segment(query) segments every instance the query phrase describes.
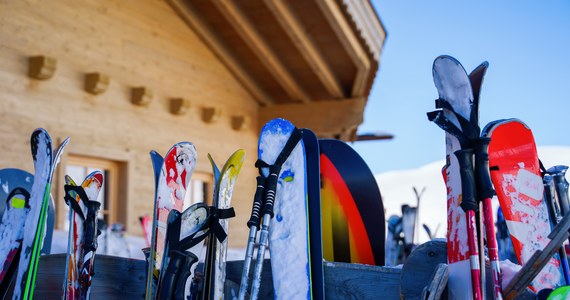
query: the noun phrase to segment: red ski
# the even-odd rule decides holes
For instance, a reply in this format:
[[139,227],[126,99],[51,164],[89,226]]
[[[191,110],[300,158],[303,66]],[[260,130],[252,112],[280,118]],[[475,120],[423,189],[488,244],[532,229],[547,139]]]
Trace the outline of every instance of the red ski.
[[[489,165],[491,176],[511,237],[516,254],[520,264],[525,264],[535,251],[544,249],[550,240],[547,237],[551,231],[550,221],[547,207],[544,201],[544,189],[536,147],[532,132],[522,121],[515,119],[509,119],[491,123],[484,128],[483,134],[491,139],[488,150],[489,156]],[[532,283],[531,288],[535,291],[565,285],[559,257],[555,255]]]

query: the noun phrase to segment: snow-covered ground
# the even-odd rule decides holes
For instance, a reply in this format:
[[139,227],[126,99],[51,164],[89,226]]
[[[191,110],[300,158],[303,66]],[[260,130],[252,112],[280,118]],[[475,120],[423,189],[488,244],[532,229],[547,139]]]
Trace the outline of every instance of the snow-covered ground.
[[[420,224],[427,224],[436,235],[438,237],[445,237],[446,229],[446,194],[445,185],[441,174],[441,170],[445,162],[442,160],[415,169],[392,171],[378,174],[375,176],[381,192],[386,213],[386,220],[392,215],[401,215],[401,205],[406,204],[412,206],[416,206],[416,197],[413,190],[413,186],[420,191],[425,187],[426,189],[420,200],[419,217]],[[548,168],[557,165],[563,165],[570,166],[570,147],[556,146],[544,146],[538,148],[539,156],[545,167]],[[421,230],[419,236],[419,243],[429,240],[425,231]],[[494,209],[497,210],[498,202],[494,198]],[[566,177],[570,182],[570,178],[567,173]]]

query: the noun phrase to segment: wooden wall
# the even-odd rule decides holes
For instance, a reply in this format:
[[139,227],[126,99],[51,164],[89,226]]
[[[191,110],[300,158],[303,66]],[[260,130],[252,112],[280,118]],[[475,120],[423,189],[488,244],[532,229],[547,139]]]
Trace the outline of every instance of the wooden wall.
[[[258,105],[205,45],[183,22],[165,1],[147,0],[19,0],[0,2],[0,117],[2,121],[0,128],[0,168],[15,167],[34,172],[29,147],[29,137],[34,128],[45,127],[55,141],[71,136],[66,153],[110,159],[121,162],[126,166],[127,184],[122,201],[126,201],[127,229],[130,234],[143,234],[137,217],[152,212],[154,190],[152,168],[148,153],[153,149],[163,154],[176,142],[187,140],[194,143],[199,153],[198,171],[212,173],[206,156],[209,152],[219,164],[223,164],[228,156],[238,148],[246,149],[246,162],[235,189],[233,202],[238,216],[230,221],[230,246],[245,246],[247,236],[245,224],[249,216],[256,172],[253,166],[256,156],[258,129],[257,119]],[[58,59],[57,70],[53,78],[44,81],[27,78],[28,56],[45,55]],[[99,96],[91,95],[83,90],[84,75],[88,72],[100,72],[109,76],[111,80],[108,90]],[[154,91],[153,101],[146,107],[136,106],[130,103],[130,88],[143,85]],[[185,97],[191,101],[190,112],[178,117],[169,112],[169,99],[173,97]],[[65,155],[54,182],[54,198],[58,204],[60,225],[63,219],[62,170],[66,162]],[[201,108],[208,106],[219,107],[223,113],[217,123],[207,124],[201,120]],[[231,128],[231,115],[243,115],[249,117],[251,123],[248,129],[237,131]]]

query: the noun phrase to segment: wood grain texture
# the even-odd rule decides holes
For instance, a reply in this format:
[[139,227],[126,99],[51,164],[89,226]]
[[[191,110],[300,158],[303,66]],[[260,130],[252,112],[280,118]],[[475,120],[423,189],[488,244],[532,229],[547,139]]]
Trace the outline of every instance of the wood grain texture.
[[[400,299],[399,292],[399,281],[401,274],[401,269],[353,264],[330,262],[324,262],[326,298],[330,300],[353,299]],[[146,263],[142,260],[129,259],[103,255],[97,255],[95,261],[95,275],[93,279],[91,295],[91,299],[143,299],[145,283],[145,267]],[[61,297],[65,265],[65,253],[41,256],[39,267],[35,297],[39,299],[56,299]],[[231,298],[233,293],[239,284],[243,267],[243,261],[228,261],[227,266],[227,290],[226,298]],[[259,299],[273,299],[273,285],[271,277],[271,263],[267,259],[264,263]],[[199,270],[204,266],[198,265],[197,269]]]
[[[0,66],[0,115],[4,123],[0,135],[0,149],[4,151],[0,161],[1,168],[12,167],[33,171],[29,143],[30,134],[37,127],[45,127],[55,141],[70,135],[71,141],[64,155],[72,154],[118,161],[125,166],[126,185],[121,187],[122,200],[126,203],[122,221],[130,234],[143,235],[138,216],[152,213],[154,192],[152,168],[148,153],[154,149],[164,154],[174,143],[187,140],[195,144],[199,155],[196,171],[208,174],[211,170],[206,155],[210,152],[218,162],[222,162],[238,148],[246,149],[246,160],[234,192],[234,200],[237,216],[232,222],[230,245],[236,247],[245,245],[247,239],[246,224],[251,207],[252,190],[247,187],[255,186],[256,170],[253,166],[256,158],[258,131],[257,117],[259,104],[226,67],[185,23],[166,1],[58,0],[50,1],[24,0],[0,2]],[[58,62],[57,71],[51,79],[43,81],[27,78],[28,57],[39,54],[54,57]],[[84,91],[84,75],[91,72],[100,72],[112,78],[105,93],[93,95]],[[61,186],[64,173],[58,172],[54,178],[53,191],[59,227],[63,226],[66,215]],[[145,86],[154,91],[154,100],[146,107],[139,107],[130,103],[130,88],[134,86]],[[171,115],[169,98],[189,97],[193,108],[183,115]],[[201,120],[201,107],[219,107],[222,112],[217,123],[206,123]],[[237,132],[231,128],[232,114],[250,116],[250,128]],[[65,156],[58,169],[65,169]]]

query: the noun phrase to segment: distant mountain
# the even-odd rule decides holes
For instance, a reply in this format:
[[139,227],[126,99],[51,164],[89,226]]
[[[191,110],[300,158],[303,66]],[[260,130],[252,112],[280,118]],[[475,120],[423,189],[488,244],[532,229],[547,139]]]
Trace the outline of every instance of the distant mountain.
[[[420,199],[419,218],[420,224],[427,224],[431,229],[433,234],[435,231],[437,237],[445,237],[447,227],[446,198],[446,194],[445,185],[441,174],[441,170],[445,162],[444,160],[440,160],[415,169],[391,171],[383,173],[376,174],[376,178],[382,195],[383,202],[386,212],[386,220],[392,215],[401,215],[401,205],[406,204],[412,206],[416,206],[416,197],[413,190],[413,186],[420,192],[425,186],[425,191]],[[556,165],[565,165],[570,166],[570,147],[566,146],[543,146],[538,148],[539,156],[546,168]],[[420,242],[425,242],[428,238],[427,234],[422,229],[419,236]],[[497,210],[498,202],[494,198],[494,210]],[[567,173],[567,178],[570,182],[570,177]]]

